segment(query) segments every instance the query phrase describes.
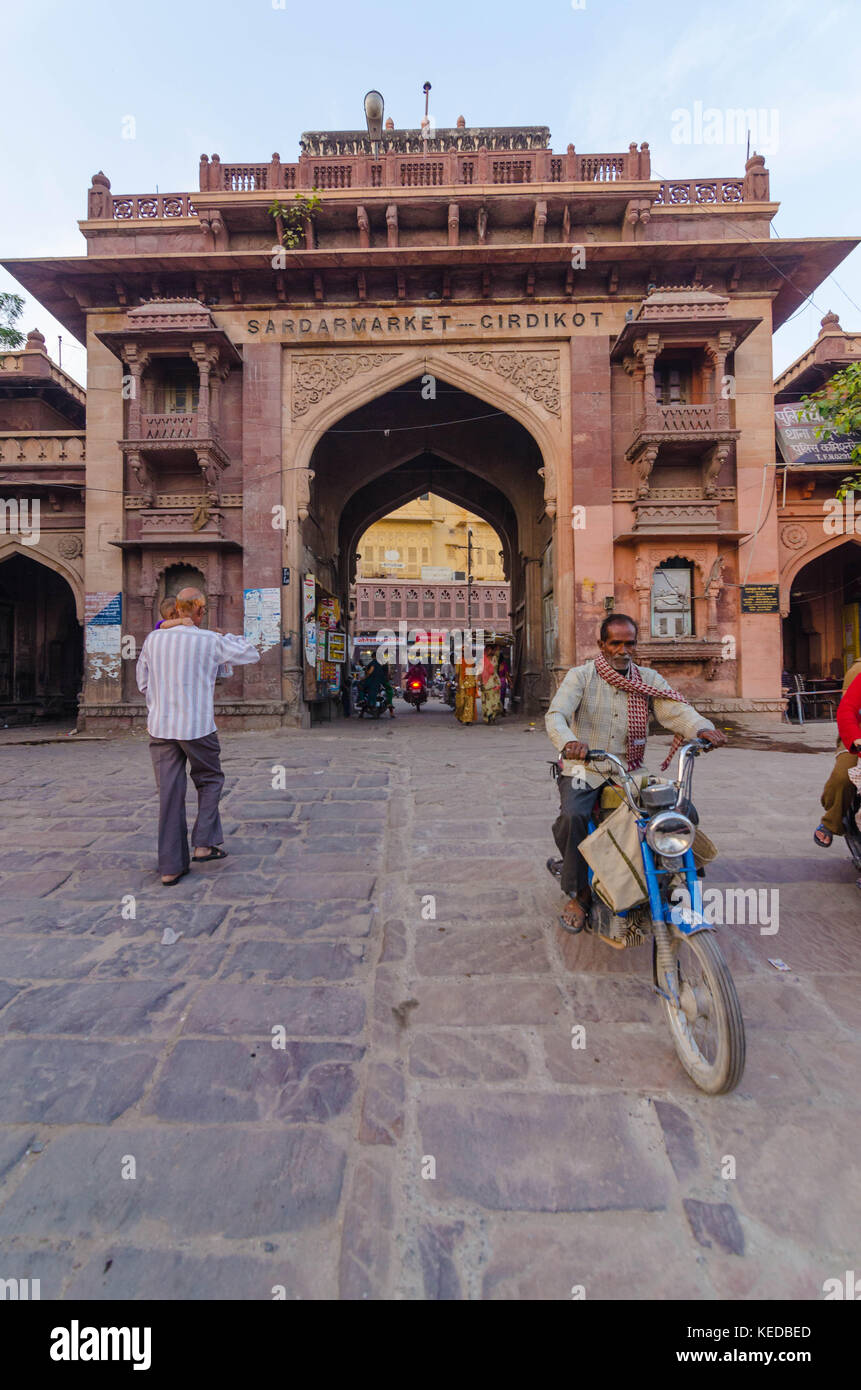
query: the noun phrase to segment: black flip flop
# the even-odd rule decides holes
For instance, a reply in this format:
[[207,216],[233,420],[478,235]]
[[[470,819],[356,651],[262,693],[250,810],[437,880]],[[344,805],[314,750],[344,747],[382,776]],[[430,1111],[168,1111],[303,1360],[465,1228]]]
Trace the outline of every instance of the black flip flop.
[[204,856],[192,856],[192,862],[196,864],[200,864],[216,860],[220,860],[228,857],[227,852],[217,847],[211,847],[209,854]]
[[[831,847],[833,840],[833,833],[828,830],[821,822],[817,827],[813,837],[815,842],[819,847],[824,848]],[[826,842],[817,838],[817,832],[821,832],[829,837]]]
[[546,860],[546,868],[557,881],[561,880],[561,875],[563,863],[562,859],[555,859],[551,857]]
[[162,887],[168,887],[175,886],[178,882],[190,872],[190,868],[186,867],[180,874],[166,881],[162,880]]

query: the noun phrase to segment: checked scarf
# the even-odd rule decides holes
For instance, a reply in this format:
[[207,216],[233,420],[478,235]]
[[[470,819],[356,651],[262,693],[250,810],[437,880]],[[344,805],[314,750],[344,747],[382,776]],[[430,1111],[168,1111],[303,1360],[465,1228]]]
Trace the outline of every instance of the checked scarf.
[[[627,745],[628,771],[634,771],[642,766],[648,729],[649,698],[663,698],[689,704],[685,696],[671,689],[655,689],[642,680],[639,669],[634,662],[630,662],[628,676],[616,671],[600,652],[595,659],[595,669],[604,681],[628,694],[628,722]],[[661,767],[661,771],[666,769],[684,740],[683,735],[676,735],[667,757]]]

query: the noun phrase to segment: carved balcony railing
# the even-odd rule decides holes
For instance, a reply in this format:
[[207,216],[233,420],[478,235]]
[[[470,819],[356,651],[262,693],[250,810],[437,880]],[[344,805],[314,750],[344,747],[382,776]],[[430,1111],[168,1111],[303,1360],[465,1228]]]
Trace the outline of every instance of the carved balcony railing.
[[4,432],[0,433],[0,464],[9,467],[18,464],[62,464],[66,465],[83,464],[86,460],[86,435],[83,431],[41,432]]
[[[196,216],[196,209],[192,201],[192,195],[188,193],[141,195],[118,195],[111,197],[112,210],[110,214],[112,220],[155,220]],[[92,217],[99,215],[91,211],[88,215]]]
[[140,439],[147,441],[165,441],[194,440],[198,438],[198,416],[196,412],[180,413],[142,413]]
[[658,405],[656,411],[656,424],[658,429],[672,435],[694,433],[711,430],[717,428],[717,406],[713,403],[699,403],[695,404],[680,404]]
[[718,179],[696,179],[667,181],[660,184],[658,194],[654,201],[654,206],[699,206],[721,204],[736,204],[744,202],[744,180],[737,178],[720,178]]

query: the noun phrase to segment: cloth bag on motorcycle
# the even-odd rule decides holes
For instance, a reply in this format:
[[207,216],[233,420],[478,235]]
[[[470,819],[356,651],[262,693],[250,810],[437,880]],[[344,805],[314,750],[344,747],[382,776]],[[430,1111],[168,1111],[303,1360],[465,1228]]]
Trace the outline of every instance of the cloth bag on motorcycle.
[[637,820],[627,803],[623,803],[600,823],[596,829],[580,843],[579,849],[594,873],[593,888],[604,901],[617,913],[627,910],[648,899]]

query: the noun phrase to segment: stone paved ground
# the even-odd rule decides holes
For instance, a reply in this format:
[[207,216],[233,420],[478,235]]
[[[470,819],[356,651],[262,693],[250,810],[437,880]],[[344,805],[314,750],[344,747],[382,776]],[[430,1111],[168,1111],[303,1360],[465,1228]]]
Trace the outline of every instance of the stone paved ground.
[[[0,1277],[41,1278],[42,1298],[271,1298],[277,1285],[291,1298],[568,1299],[579,1284],[589,1298],[819,1298],[823,1280],[860,1267],[858,1166],[861,898],[844,851],[817,852],[810,833],[831,754],[735,747],[697,764],[700,816],[723,852],[712,883],[779,887],[779,934],[728,926],[721,934],[743,1000],[749,1057],[741,1088],[730,1097],[702,1097],[680,1071],[648,979],[647,956],[564,936],[554,924],[561,900],[543,866],[554,809],[544,736],[517,723],[465,729],[435,706],[388,723],[223,736],[229,860],[197,869],[174,890],[161,889],[154,863],[155,800],[144,738],[21,746],[15,730],[0,745]],[[779,735],[791,748],[834,746],[823,728]],[[586,1049],[571,1049],[572,1025],[586,1025]],[[274,765],[286,768],[286,788],[272,789]],[[778,974],[767,958],[780,955],[792,969]]]

